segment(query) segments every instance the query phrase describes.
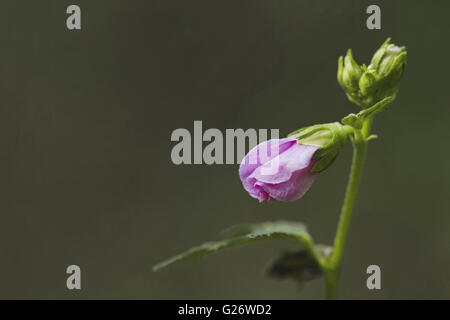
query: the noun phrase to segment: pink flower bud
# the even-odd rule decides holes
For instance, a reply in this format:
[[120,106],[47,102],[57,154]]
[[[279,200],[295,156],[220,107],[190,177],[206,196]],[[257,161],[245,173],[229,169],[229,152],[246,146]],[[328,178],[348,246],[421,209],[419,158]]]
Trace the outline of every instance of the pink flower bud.
[[317,160],[313,158],[314,153],[321,147],[320,146],[299,144],[295,136],[291,136],[283,139],[274,139],[260,143],[247,154],[242,161],[239,170],[239,174],[244,187],[249,194],[261,202],[265,200],[293,201],[302,197],[307,191],[314,181],[315,175],[311,170]]

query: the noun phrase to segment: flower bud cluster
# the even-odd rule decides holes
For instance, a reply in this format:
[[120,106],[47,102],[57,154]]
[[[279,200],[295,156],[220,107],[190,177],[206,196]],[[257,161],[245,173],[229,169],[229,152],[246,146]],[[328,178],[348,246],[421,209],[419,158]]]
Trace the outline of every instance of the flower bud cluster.
[[349,49],[345,57],[340,57],[338,61],[338,69],[337,78],[340,85],[344,90],[349,100],[365,109],[385,98],[396,94],[397,90],[397,85],[403,74],[406,65],[407,55],[405,47],[399,47],[390,43],[389,37],[378,50],[374,54],[369,66],[364,65],[359,66],[354,59],[352,51]]

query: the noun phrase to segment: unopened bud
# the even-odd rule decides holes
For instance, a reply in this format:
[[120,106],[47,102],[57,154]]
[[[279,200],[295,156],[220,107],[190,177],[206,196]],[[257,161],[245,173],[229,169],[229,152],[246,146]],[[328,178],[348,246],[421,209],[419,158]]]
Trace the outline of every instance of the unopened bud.
[[338,65],[338,82],[344,90],[349,100],[360,106],[364,109],[368,108],[385,98],[396,94],[397,90],[397,85],[403,74],[406,65],[407,55],[405,47],[400,47],[390,43],[390,39],[387,39],[375,53],[368,68],[364,65],[358,66],[353,58],[352,51],[349,49],[345,58],[339,58]]
[[364,96],[370,95],[374,93],[376,89],[376,80],[374,75],[369,72],[365,72],[361,77],[359,82],[359,86],[361,94]]
[[383,82],[386,90],[394,89],[392,88],[397,85],[403,74],[406,64],[407,59],[407,55],[405,47],[400,47],[390,43],[390,39],[388,39],[373,56],[371,64],[368,66],[368,70],[374,73],[378,80]]
[[349,49],[345,58],[344,59],[343,69],[342,76],[342,81],[344,88],[351,92],[354,92],[358,90],[358,83],[362,73],[360,66],[356,62],[353,58],[352,51]]

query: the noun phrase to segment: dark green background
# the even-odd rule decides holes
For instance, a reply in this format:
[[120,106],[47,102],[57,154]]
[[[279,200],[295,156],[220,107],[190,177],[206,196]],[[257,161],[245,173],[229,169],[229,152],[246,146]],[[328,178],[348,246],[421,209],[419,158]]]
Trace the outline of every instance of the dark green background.
[[[155,274],[150,270],[154,264],[193,245],[215,238],[220,230],[234,224],[279,219],[305,220],[318,243],[332,242],[350,163],[351,147],[347,145],[334,165],[319,176],[308,194],[298,202],[260,204],[243,190],[237,174],[238,165],[173,165],[170,160],[172,130],[179,128],[193,129],[193,120],[202,120],[205,128],[280,128],[281,135],[303,126],[336,120],[358,109],[347,101],[336,81],[336,59],[351,46],[359,63],[368,62],[375,49],[389,36],[408,49],[408,65],[396,102],[375,120],[374,131],[380,137],[371,144],[344,261],[340,297],[372,299],[450,298],[450,237],[448,148],[449,94],[449,1],[365,1],[269,0],[213,1],[209,0],[57,1],[2,1],[0,8],[0,144],[0,298],[141,298],[158,299],[241,298],[274,299],[323,298],[323,280],[311,281],[300,290],[293,282],[268,279],[263,269],[280,251],[296,248],[284,241],[261,243],[216,254],[199,261],[177,265]],[[68,31],[65,25],[67,5],[75,3],[82,7],[82,31]],[[82,291],[67,291],[65,268],[72,263],[82,266]],[[376,3],[382,7],[382,31],[366,30],[366,6]],[[375,263],[382,269],[382,291],[366,290],[366,268]]]

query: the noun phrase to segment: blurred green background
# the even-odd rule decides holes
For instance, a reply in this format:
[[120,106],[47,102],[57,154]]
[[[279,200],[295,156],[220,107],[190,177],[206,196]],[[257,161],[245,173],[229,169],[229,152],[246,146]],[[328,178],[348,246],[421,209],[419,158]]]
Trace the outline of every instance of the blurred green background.
[[[340,296],[349,299],[450,299],[450,237],[448,147],[449,98],[448,79],[449,30],[449,1],[267,0],[217,1],[204,0],[8,1],[0,3],[0,139],[2,151],[0,155],[0,298],[75,299],[79,298],[212,299],[311,299],[323,297],[323,279],[308,282],[301,290],[292,281],[279,281],[266,277],[263,269],[281,252],[297,248],[286,241],[267,242],[230,250],[155,273],[151,271],[152,265],[191,246],[216,238],[219,231],[233,224],[290,218],[306,222],[317,242],[332,243],[352,154],[348,144],[332,167],[320,175],[307,195],[298,202],[260,204],[243,190],[237,174],[238,165],[173,165],[170,160],[172,130],[179,128],[193,129],[193,120],[202,120],[205,128],[280,128],[281,135],[303,126],[337,120],[358,108],[347,101],[336,81],[337,58],[351,46],[359,63],[366,63],[386,37],[408,48],[408,64],[396,102],[376,119],[373,130],[380,137],[371,144],[344,260]],[[77,3],[82,9],[82,31],[68,31],[65,26],[67,5]],[[78,264],[82,270],[82,291],[70,291],[65,288],[67,265]],[[369,31],[366,27],[366,7],[377,3],[382,9],[382,30]],[[366,268],[375,263],[382,269],[382,290],[370,292],[366,287]]]

